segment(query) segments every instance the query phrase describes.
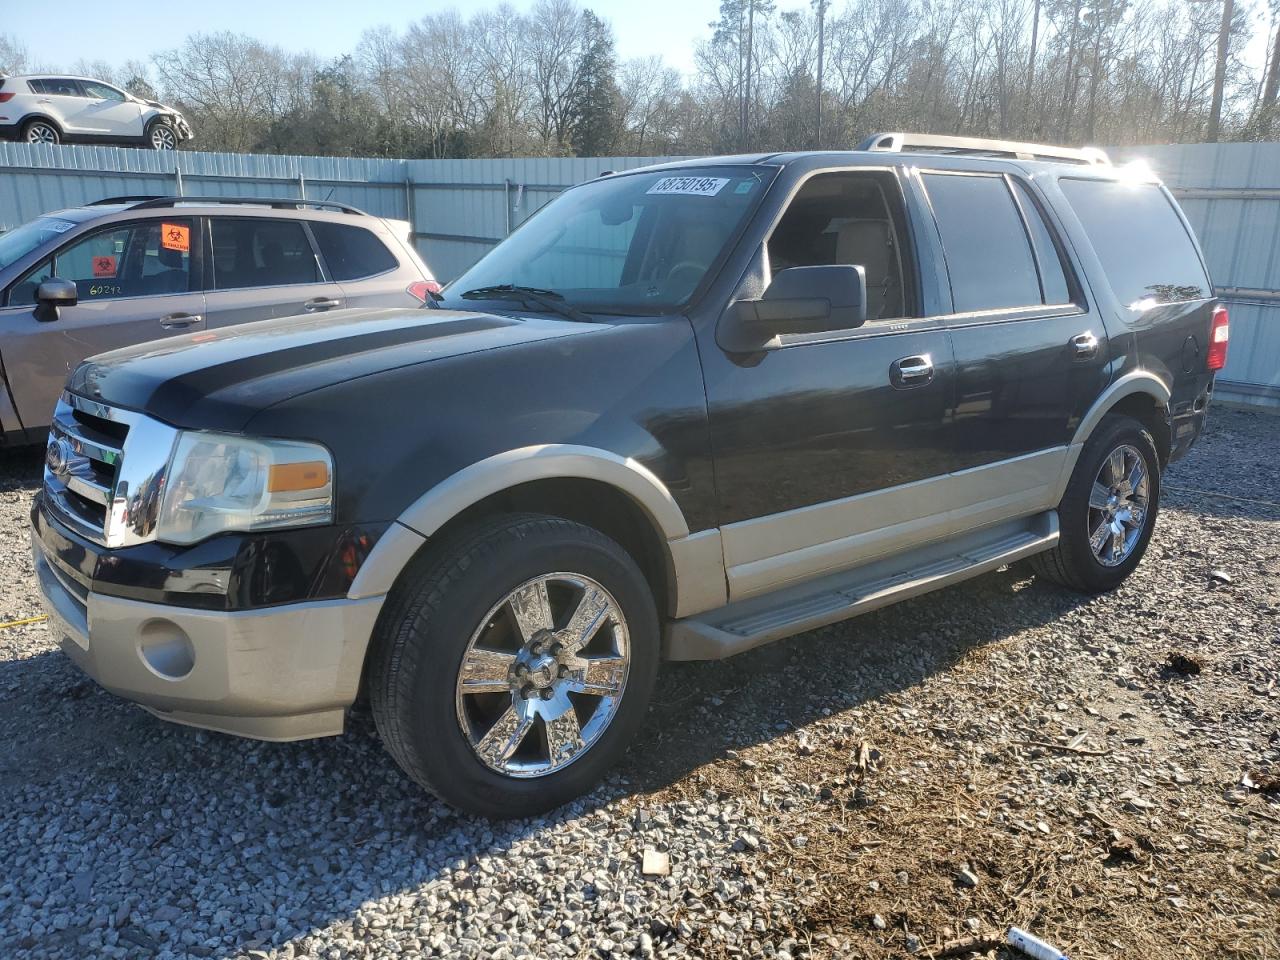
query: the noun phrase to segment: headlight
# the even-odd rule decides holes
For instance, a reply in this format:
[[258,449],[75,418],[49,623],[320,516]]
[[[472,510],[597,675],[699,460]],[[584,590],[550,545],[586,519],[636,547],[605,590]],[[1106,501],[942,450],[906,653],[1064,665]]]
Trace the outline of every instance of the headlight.
[[167,475],[158,518],[156,539],[174,544],[190,544],[224,531],[242,531],[321,524],[332,521],[332,457],[323,446],[302,442],[252,439],[233,435],[185,431],[180,434]]

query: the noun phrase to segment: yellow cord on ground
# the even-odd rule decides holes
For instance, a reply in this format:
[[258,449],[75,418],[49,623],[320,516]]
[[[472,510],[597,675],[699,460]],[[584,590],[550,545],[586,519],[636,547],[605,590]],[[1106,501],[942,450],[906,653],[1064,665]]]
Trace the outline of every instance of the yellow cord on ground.
[[5,629],[46,621],[49,616],[41,614],[37,616],[1,623],[0,624],[0,629]]

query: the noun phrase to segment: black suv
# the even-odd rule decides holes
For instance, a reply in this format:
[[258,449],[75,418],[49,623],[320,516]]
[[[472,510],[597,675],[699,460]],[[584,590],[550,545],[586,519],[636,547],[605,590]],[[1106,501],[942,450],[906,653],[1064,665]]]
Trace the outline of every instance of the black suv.
[[1200,436],[1216,370],[1224,364],[1228,328],[1191,231],[1170,194],[1144,169],[1112,167],[1097,151],[895,134],[874,136],[860,151],[712,158],[609,175],[568,190],[444,291],[439,307],[279,319],[107,353],[77,367],[55,414],[42,490],[33,509],[36,569],[62,649],[104,686],[169,720],[279,741],[340,733],[346,708],[365,690],[386,746],[411,777],[452,804],[491,816],[527,815],[586,791],[626,747],[644,716],[660,659],[720,658],[1030,557],[1043,577],[1085,592],[1115,588],[1141,560],[1156,521],[1162,469]]

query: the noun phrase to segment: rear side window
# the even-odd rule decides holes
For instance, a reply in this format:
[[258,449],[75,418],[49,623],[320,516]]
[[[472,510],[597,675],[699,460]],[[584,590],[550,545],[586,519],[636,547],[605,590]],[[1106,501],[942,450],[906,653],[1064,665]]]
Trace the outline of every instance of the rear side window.
[[300,221],[289,220],[214,218],[211,222],[214,282],[214,289],[231,289],[315,283],[320,281],[318,265],[310,242]]
[[1161,303],[1203,299],[1212,295],[1211,285],[1188,232],[1164,192],[1156,185],[1062,178],[1059,185],[1090,239],[1115,296],[1132,310],[1142,310]]
[[1005,179],[997,175],[959,175],[930,173],[922,176],[940,233],[950,277],[954,311],[960,313],[1043,304],[1038,273],[1025,227]]
[[399,264],[395,257],[375,234],[363,228],[328,222],[316,221],[309,224],[332,279],[339,281],[357,280],[383,273],[396,268]]
[[79,97],[84,95],[78,81],[68,78],[44,78],[28,80],[28,85],[34,93],[46,95],[71,96]]

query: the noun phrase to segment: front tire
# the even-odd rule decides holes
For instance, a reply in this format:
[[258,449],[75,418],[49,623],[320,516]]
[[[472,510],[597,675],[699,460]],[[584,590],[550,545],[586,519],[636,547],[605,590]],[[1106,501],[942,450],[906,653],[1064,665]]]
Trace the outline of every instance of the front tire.
[[467,812],[495,818],[524,817],[544,812],[587,792],[620,757],[641,725],[655,679],[659,657],[658,617],[652,593],[636,563],[618,544],[591,528],[559,518],[531,514],[503,516],[460,532],[416,559],[392,593],[380,619],[369,663],[369,688],[375,723],[388,751],[409,776],[449,804]]
[[22,139],[28,143],[36,143],[56,145],[61,143],[61,133],[57,127],[49,121],[41,120],[33,120],[27,122],[22,129]]
[[1031,558],[1037,574],[1070,589],[1086,593],[1100,593],[1114,589],[1128,577],[1142,559],[1151,537],[1158,514],[1161,476],[1159,457],[1152,434],[1138,421],[1128,416],[1108,415],[1084,446],[1059,507],[1060,539],[1054,549]]
[[177,150],[177,133],[171,125],[161,120],[151,122],[147,130],[147,140],[152,149],[159,151]]

